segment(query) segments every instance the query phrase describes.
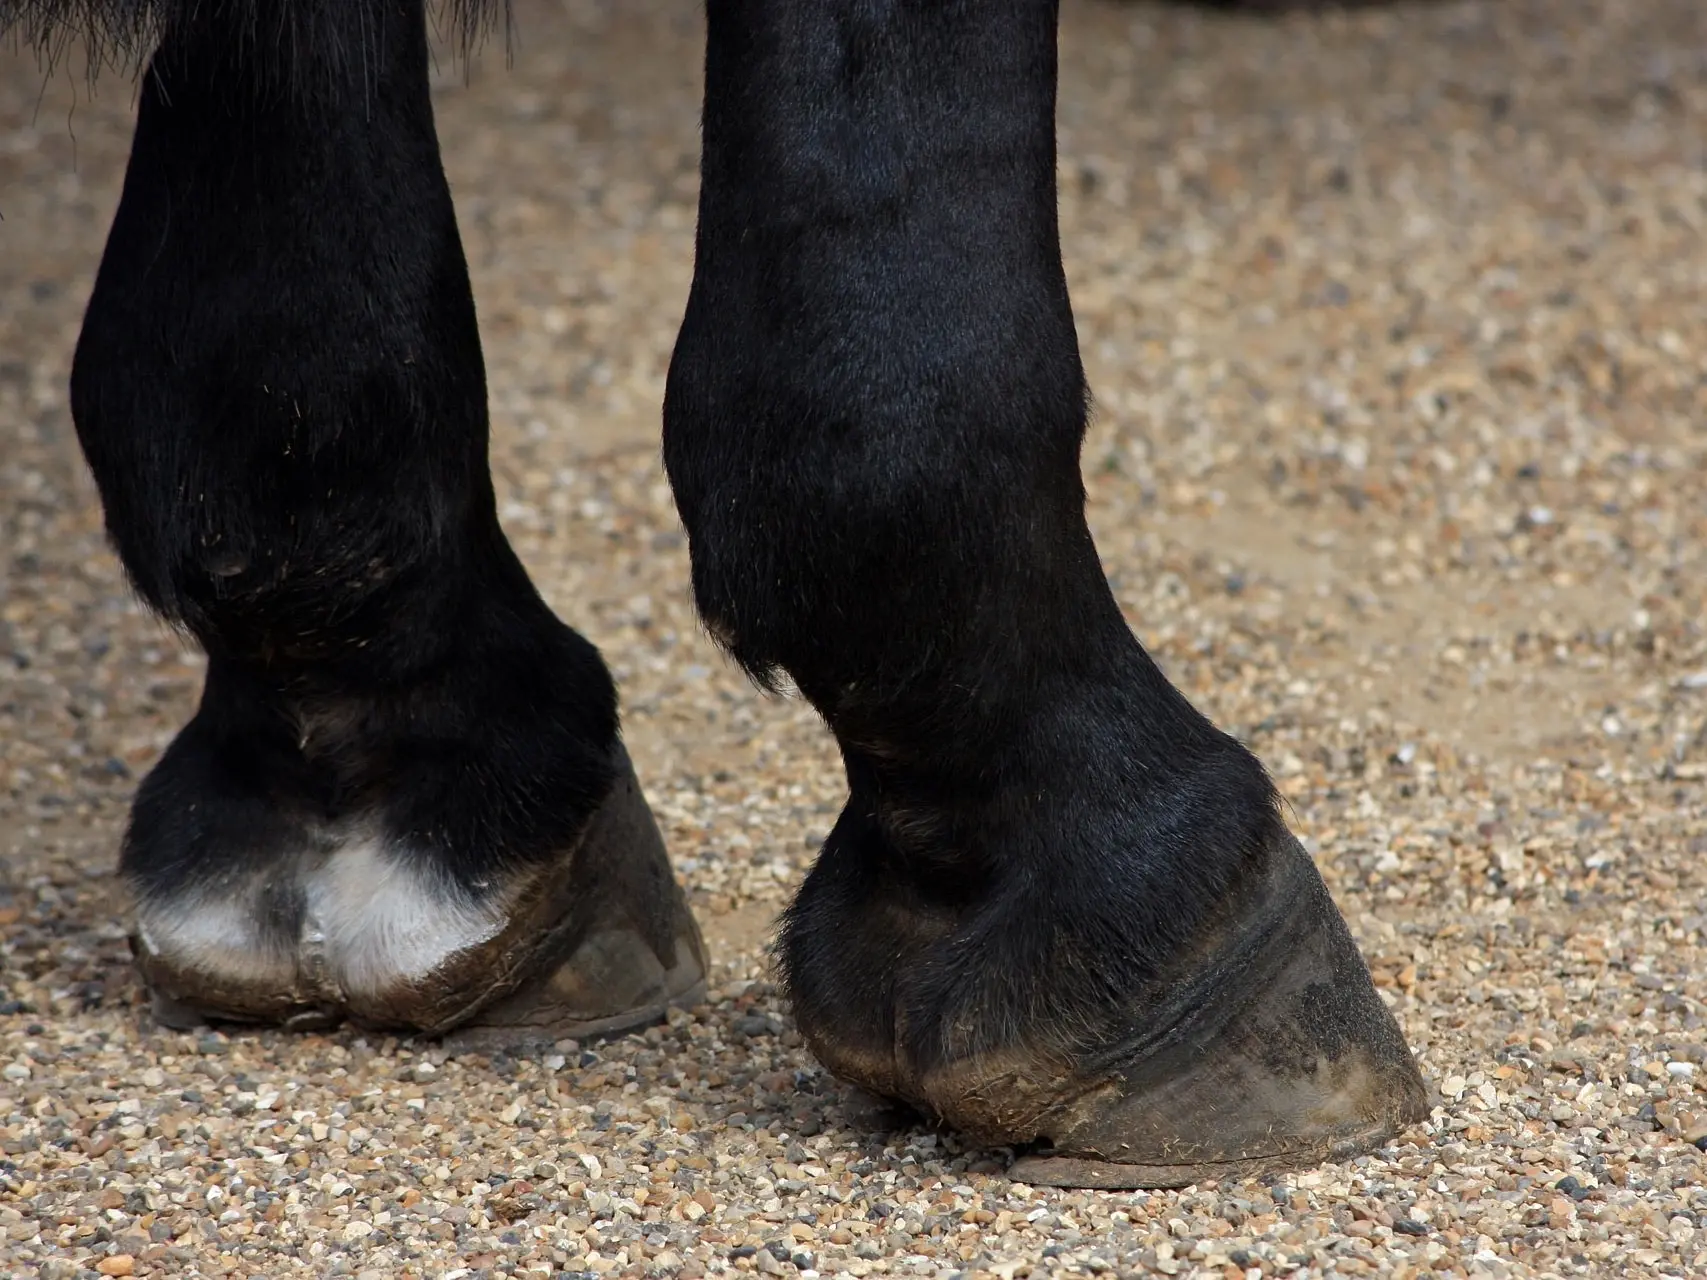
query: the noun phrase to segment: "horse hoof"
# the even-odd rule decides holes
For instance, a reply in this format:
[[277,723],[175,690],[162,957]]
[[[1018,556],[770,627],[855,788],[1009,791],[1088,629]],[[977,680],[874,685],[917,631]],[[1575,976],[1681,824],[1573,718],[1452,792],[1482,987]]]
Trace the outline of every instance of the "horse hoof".
[[130,943],[158,1020],[173,1028],[220,1020],[315,1030],[347,1020],[367,1028],[449,1036],[451,1048],[479,1049],[617,1034],[661,1019],[670,1006],[696,1003],[702,993],[706,961],[702,938],[669,866],[662,840],[624,750],[616,747],[615,780],[574,841],[556,860],[535,864],[473,901],[391,849],[360,838],[328,839],[272,862],[269,874],[188,897],[139,903]]
[[[1428,1115],[1428,1093],[1399,1028],[1377,993],[1353,940],[1308,854],[1289,835],[1275,853],[1255,910],[1203,950],[1201,963],[1131,1008],[1127,1039],[1080,1063],[1063,1079],[1016,1077],[1013,1085],[1053,1095],[1037,1124],[1034,1149],[1014,1161],[1011,1178],[1036,1185],[1119,1189],[1179,1187],[1210,1179],[1242,1179],[1346,1159],[1378,1147]],[[989,1122],[996,1114],[969,1101],[992,1093],[989,1080],[962,1083],[955,1105],[967,1123]],[[946,1099],[946,1078],[932,1089]]]
[[[885,991],[883,1013],[866,1019],[829,1016],[822,976],[842,960],[819,946],[818,902],[797,909],[787,927],[815,931],[814,943],[791,952],[797,1011],[807,1042],[833,1072],[866,1088],[902,1100],[975,1141],[1022,1149],[1010,1176],[1037,1185],[1120,1189],[1178,1187],[1211,1178],[1242,1178],[1343,1159],[1378,1146],[1427,1115],[1428,1096],[1416,1065],[1315,865],[1277,820],[1233,885],[1181,946],[1140,980],[1123,979],[1114,946],[1140,952],[1142,938],[1119,939],[1120,915],[1105,916],[1089,934],[1035,892],[992,900],[968,913],[973,929],[892,898],[865,918],[894,939],[886,974],[865,984]],[[1060,999],[1071,982],[1077,1003]]]

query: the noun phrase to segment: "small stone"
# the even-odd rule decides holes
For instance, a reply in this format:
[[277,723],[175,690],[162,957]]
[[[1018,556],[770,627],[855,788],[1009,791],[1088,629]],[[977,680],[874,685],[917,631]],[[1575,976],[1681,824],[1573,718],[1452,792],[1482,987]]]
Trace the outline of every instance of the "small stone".
[[111,1254],[96,1263],[96,1271],[105,1276],[131,1276],[135,1269],[136,1259],[132,1254]]

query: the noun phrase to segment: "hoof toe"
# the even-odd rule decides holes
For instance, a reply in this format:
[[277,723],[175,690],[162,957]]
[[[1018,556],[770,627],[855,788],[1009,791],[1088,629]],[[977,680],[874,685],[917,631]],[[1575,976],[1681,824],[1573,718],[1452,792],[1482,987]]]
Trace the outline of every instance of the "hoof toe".
[[1427,1115],[1428,1093],[1396,1023],[1374,988],[1354,942],[1306,853],[1289,837],[1275,858],[1255,911],[1201,968],[1133,1017],[1133,1035],[1095,1072],[1082,1072],[1073,1098],[1049,1109],[1037,1123],[1041,1148],[1019,1157],[1009,1176],[1039,1185],[1116,1188],[1166,1188],[1212,1179],[1251,1177],[1345,1159],[1378,1147]]

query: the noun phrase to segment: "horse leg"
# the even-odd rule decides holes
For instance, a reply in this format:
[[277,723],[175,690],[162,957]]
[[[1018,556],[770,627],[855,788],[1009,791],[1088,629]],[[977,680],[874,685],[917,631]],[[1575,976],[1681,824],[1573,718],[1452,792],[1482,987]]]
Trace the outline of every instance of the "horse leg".
[[133,153],[73,364],[72,412],[118,554],[143,598],[203,646],[209,661],[201,706],[138,790],[120,867],[135,900],[134,950],[162,1017],[174,1023],[212,1017],[305,1026],[348,1017],[367,1025],[545,1039],[623,1029],[692,994],[703,976],[703,948],[619,739],[616,689],[597,651],[544,605],[499,527],[488,469],[484,371],[472,295],[432,120],[422,0],[256,1],[176,8],[144,76]]
[[722,644],[761,682],[787,674],[824,716],[844,756],[851,797],[784,921],[779,953],[799,1027],[830,1070],[993,1143],[1034,1145],[1013,1174],[1030,1182],[1102,1186],[1175,1185],[1300,1165],[1367,1149],[1425,1113],[1423,1082],[1314,865],[1285,827],[1265,770],[1173,688],[1133,637],[1111,595],[1086,525],[1079,459],[1087,401],[1058,241],[1055,180],[1056,11],[1051,0],[954,0],[926,6],[865,0],[720,0],[710,6],[696,271],[666,390],[665,459],[690,542],[697,605]]

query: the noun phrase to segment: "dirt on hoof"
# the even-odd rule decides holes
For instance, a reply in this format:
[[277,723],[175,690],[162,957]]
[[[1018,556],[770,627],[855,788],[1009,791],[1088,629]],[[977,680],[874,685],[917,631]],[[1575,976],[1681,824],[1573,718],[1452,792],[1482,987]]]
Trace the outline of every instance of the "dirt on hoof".
[[[1276,827],[1273,840],[1196,942],[1116,1010],[1083,1008],[1072,1026],[1058,1026],[1052,1011],[1024,1024],[996,1017],[1010,1038],[989,1043],[978,1000],[957,1006],[953,1030],[927,1030],[938,1009],[925,995],[946,984],[944,956],[967,947],[958,936],[936,937],[896,955],[887,1038],[871,1041],[864,1017],[825,1015],[821,988],[809,977],[796,1014],[811,1050],[837,1075],[910,1104],[976,1142],[1025,1148],[1010,1176],[1039,1185],[1117,1188],[1181,1187],[1209,1178],[1253,1179],[1365,1154],[1428,1117],[1429,1095],[1394,1017],[1382,1000],[1314,864],[1292,836]],[[1002,990],[1037,982],[1030,1007],[1051,1011],[1048,974],[1013,968],[1018,957],[1003,954]],[[791,986],[804,974],[795,955],[787,966]],[[1070,937],[1071,921],[1056,921],[1055,937]],[[960,1054],[947,1046],[977,1044],[978,1052]],[[981,937],[992,930],[980,915]]]

